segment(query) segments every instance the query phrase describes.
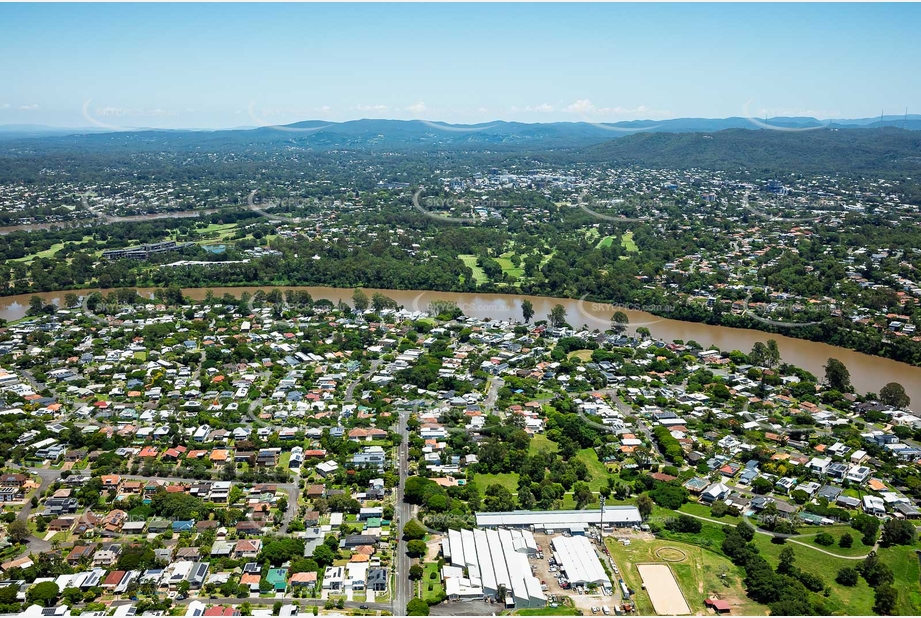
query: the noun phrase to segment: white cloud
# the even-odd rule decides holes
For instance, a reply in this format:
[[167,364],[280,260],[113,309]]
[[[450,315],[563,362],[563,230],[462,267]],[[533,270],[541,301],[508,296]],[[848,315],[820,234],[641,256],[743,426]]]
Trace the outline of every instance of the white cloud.
[[610,107],[597,107],[588,99],[580,99],[565,107],[565,111],[583,116],[631,116],[642,115],[646,117],[665,117],[671,114],[666,110],[655,110],[643,105],[633,108],[628,108],[620,106]]
[[567,112],[580,113],[587,113],[595,111],[595,106],[587,99],[581,99],[570,105],[565,108]]
[[8,109],[11,107],[9,103],[5,103],[5,104],[0,105],[0,109]]
[[424,102],[420,102],[413,105],[408,106],[406,109],[409,111],[416,113],[420,113],[425,112],[427,108]]
[[511,112],[516,113],[551,113],[556,111],[554,106],[546,103],[533,106],[529,105],[524,107],[511,106]]
[[19,106],[20,111],[21,110],[25,110],[29,111],[34,110],[36,110],[40,107],[36,104],[31,104],[33,105],[23,105]]
[[354,106],[350,109],[354,111],[387,111],[389,108],[385,105],[368,105],[361,104]]

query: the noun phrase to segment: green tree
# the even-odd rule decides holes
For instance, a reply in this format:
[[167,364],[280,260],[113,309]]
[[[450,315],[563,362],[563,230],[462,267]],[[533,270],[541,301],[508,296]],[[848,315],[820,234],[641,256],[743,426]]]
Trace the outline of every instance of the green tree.
[[792,547],[787,546],[781,551],[777,568],[777,573],[780,574],[790,575],[795,573],[795,553]]
[[589,484],[583,481],[578,481],[573,486],[573,496],[576,503],[576,508],[581,509],[594,501],[594,496]]
[[885,522],[880,540],[880,542],[883,546],[900,545],[913,545],[916,539],[916,532],[915,525],[908,520],[903,520],[892,518]]
[[370,301],[367,295],[363,290],[356,288],[353,292],[352,297],[354,308],[359,311],[364,311],[368,309]]
[[835,582],[848,587],[855,586],[858,582],[859,575],[855,568],[849,567],[843,567],[838,571]]
[[645,520],[650,516],[654,507],[654,503],[651,497],[646,493],[642,493],[636,499],[636,506],[641,516]]
[[327,545],[322,544],[314,549],[312,556],[319,566],[323,567],[330,566],[338,556]]
[[834,545],[835,541],[834,537],[830,534],[826,532],[823,532],[818,534],[815,538],[815,543],[824,546],[829,546]]
[[423,539],[426,535],[426,530],[416,519],[412,519],[404,525],[403,532],[403,537],[406,541]]
[[885,583],[875,588],[875,602],[872,610],[879,615],[895,615],[898,598],[897,590],[890,583]]
[[522,315],[525,323],[529,323],[533,317],[535,313],[534,309],[533,304],[529,299],[524,299],[521,305]]
[[846,532],[839,538],[838,543],[839,547],[844,548],[848,548],[852,547],[853,543],[853,536],[849,533]]
[[892,406],[898,408],[906,408],[910,403],[910,398],[901,384],[896,382],[890,382],[881,388],[879,395],[880,400],[883,404]]
[[56,602],[60,591],[58,585],[53,582],[42,582],[33,586],[26,591],[26,598],[29,603],[38,604],[47,607],[53,606]]
[[407,554],[411,557],[423,557],[427,551],[427,546],[425,542],[421,540],[413,540],[406,543],[406,548]]
[[8,525],[7,532],[10,540],[14,543],[24,543],[31,535],[31,534],[28,524],[23,520],[17,519]]
[[566,323],[566,308],[561,304],[556,304],[548,315],[548,319],[551,327],[558,328],[563,327]]
[[490,512],[513,511],[516,507],[515,499],[509,489],[499,484],[495,483],[488,486],[485,493],[484,504],[484,509]]
[[830,357],[824,366],[825,372],[825,381],[829,389],[836,390],[843,393],[852,391],[849,372],[845,365],[840,360]]
[[421,580],[424,574],[424,569],[421,565],[417,564],[413,564],[410,568],[409,577],[410,580],[415,581]]
[[420,598],[413,598],[408,603],[406,609],[407,615],[412,616],[428,616],[430,612],[428,604]]
[[624,333],[629,322],[629,318],[625,312],[619,310],[614,312],[611,322],[611,328],[616,334],[620,334]]

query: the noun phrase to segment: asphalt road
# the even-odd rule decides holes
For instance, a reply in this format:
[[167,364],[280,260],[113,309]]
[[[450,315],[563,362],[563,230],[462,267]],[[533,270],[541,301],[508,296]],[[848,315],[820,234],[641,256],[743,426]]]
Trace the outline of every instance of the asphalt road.
[[[54,483],[60,478],[62,471],[57,469],[26,468],[10,462],[8,465],[18,467],[25,472],[39,476],[40,480],[40,484],[33,494],[35,496],[40,496],[42,488],[46,488]],[[41,537],[32,534],[28,541],[28,548],[20,557],[33,553],[37,554],[52,549],[51,543],[46,541]],[[27,501],[19,513],[17,518],[24,521],[28,518],[32,510],[31,501]]]
[[394,563],[394,586],[392,606],[390,610],[395,615],[405,615],[407,602],[412,598],[412,585],[409,579],[410,562],[402,543],[403,527],[412,517],[411,505],[404,502],[405,483],[408,477],[408,447],[409,433],[407,422],[410,414],[409,410],[401,410],[398,421],[399,431],[402,439],[398,450],[399,484],[396,499],[395,510],[398,521],[398,527],[394,550],[395,554]]

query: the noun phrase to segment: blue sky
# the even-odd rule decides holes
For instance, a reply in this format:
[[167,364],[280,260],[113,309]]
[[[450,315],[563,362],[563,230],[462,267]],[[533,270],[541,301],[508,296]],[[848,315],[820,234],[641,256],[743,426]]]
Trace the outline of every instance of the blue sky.
[[335,4],[0,5],[0,124],[27,123],[75,126],[228,127],[286,123],[306,119],[344,120],[367,117],[438,120],[466,123],[494,120],[611,122],[621,120],[746,115],[799,115],[838,118],[921,112],[921,84],[916,71],[921,52],[921,6],[913,4],[641,4]]

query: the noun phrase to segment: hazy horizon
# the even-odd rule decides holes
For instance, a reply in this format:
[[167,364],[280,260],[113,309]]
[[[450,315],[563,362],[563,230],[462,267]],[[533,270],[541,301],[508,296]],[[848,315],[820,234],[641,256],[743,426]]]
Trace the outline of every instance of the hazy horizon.
[[1,82],[16,85],[0,95],[0,124],[26,124],[76,128],[183,128],[214,129],[286,124],[305,120],[340,121],[375,118],[473,124],[499,120],[518,122],[610,122],[683,118],[769,117],[864,118],[903,114],[921,106],[921,84],[908,78],[921,48],[914,26],[921,17],[919,5],[813,4],[748,5],[626,4],[449,4],[117,5],[5,5],[0,6],[0,54],[21,60],[0,67]]

